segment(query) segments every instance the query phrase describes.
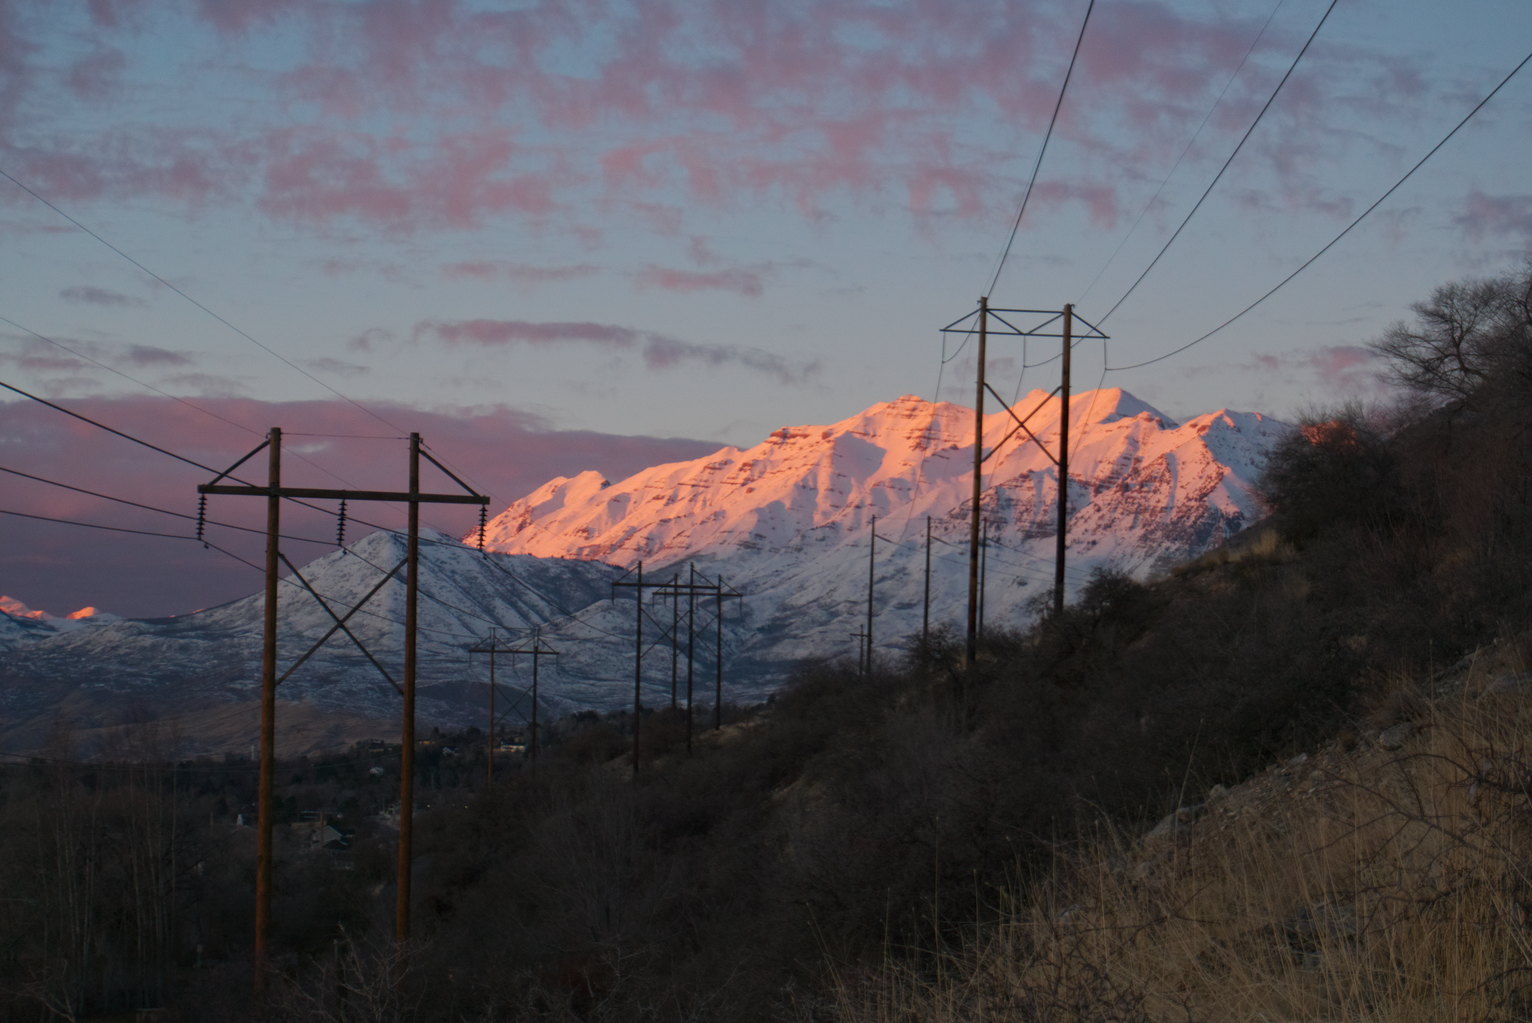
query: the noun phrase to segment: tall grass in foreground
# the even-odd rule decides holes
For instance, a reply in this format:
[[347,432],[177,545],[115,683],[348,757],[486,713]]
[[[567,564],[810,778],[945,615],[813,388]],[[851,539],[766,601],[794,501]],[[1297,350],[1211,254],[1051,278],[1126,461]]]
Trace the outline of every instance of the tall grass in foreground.
[[1370,743],[1289,761],[1233,791],[1213,794],[1194,821],[1148,842],[1119,833],[1105,835],[1023,897],[1002,923],[981,931],[964,950],[920,969],[891,964],[872,974],[842,977],[836,1015],[847,1023],[1014,1021],[1379,1021],[1508,1021],[1532,1018],[1532,684],[1497,692],[1453,696],[1424,704],[1415,732],[1391,751]]

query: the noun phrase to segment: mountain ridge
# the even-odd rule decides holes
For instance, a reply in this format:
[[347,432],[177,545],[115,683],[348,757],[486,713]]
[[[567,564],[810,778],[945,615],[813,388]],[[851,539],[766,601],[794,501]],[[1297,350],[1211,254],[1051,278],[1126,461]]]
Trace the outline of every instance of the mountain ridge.
[[[641,566],[651,582],[678,581],[692,569],[745,595],[714,622],[717,601],[697,601],[698,627],[718,634],[699,646],[697,671],[712,675],[714,646],[724,649],[727,699],[745,703],[766,698],[804,660],[857,656],[852,632],[866,622],[872,597],[878,657],[897,655],[927,620],[949,624],[965,617],[974,413],[960,406],[903,395],[830,425],[783,427],[750,448],[723,447],[703,458],[655,466],[613,483],[590,471],[553,479],[506,507],[488,526],[484,554],[445,535],[429,535],[421,548],[421,719],[479,724],[481,678],[465,652],[493,630],[523,636],[533,628],[563,653],[542,684],[545,713],[633,705],[635,594],[612,584]],[[1262,514],[1253,484],[1265,452],[1291,428],[1255,413],[1220,410],[1179,423],[1126,392],[1114,388],[1072,397],[1067,590],[1074,594],[1099,567],[1147,577],[1214,547]],[[263,598],[258,594],[170,619],[101,621],[63,631],[47,620],[0,617],[0,646],[8,650],[0,690],[0,724],[41,714],[85,686],[104,708],[91,727],[108,725],[112,707],[145,702],[185,706],[252,699],[256,690]],[[1004,409],[985,417],[984,606],[988,622],[1022,623],[1053,585],[1058,469],[1036,443],[1004,443],[1016,420]],[[388,714],[397,698],[389,683],[344,635],[334,635],[283,688],[282,700],[310,700],[317,708]],[[403,555],[401,534],[379,532],[308,564],[302,576],[337,611],[352,607]],[[397,575],[349,625],[395,678],[402,641],[404,585]],[[330,629],[332,618],[296,578],[288,578],[278,601],[284,666]],[[1059,400],[1035,391],[1017,403],[1016,413],[1043,444],[1056,442]],[[680,611],[647,591],[645,638],[663,648]],[[669,701],[668,656],[650,656],[641,684],[651,707]]]

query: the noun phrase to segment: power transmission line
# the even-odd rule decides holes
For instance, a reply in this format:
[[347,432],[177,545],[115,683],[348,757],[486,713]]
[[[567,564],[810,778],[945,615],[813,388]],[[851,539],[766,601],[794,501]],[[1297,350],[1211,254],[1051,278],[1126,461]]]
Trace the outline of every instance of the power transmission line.
[[1046,132],[1026,188],[1024,192],[1006,244],[1000,256],[985,295],[992,294],[1015,241],[1024,213],[1037,178],[1076,64],[1094,5],[1095,0],[1089,0],[1087,8],[1063,82]]
[[1105,272],[1115,260],[1159,198],[1191,150],[1260,42],[1286,0],[1277,0],[1258,33],[1182,150],[1175,162],[1109,257],[1095,275],[1080,296],[1079,303],[1083,304],[1085,299]]
[[148,267],[35,191],[1,167],[0,175],[86,234],[180,297],[281,362],[365,414],[401,434],[408,432],[372,410],[368,409],[259,340]]
[[1279,82],[1240,140],[1186,216],[1145,269],[1099,320],[1103,324],[1138,287],[1177,239],[1189,222],[1198,211],[1239,153],[1296,69],[1339,0],[1331,0],[1330,4]]
[[1381,205],[1470,121],[1507,84],[1532,60],[1530,52],[1438,142],[1400,178],[1339,233],[1299,266],[1269,290],[1241,310],[1201,336],[1159,356],[1133,364],[1107,367],[1108,373],[1140,368],[1171,358],[1210,338],[1235,322],[1264,302],[1320,258]]

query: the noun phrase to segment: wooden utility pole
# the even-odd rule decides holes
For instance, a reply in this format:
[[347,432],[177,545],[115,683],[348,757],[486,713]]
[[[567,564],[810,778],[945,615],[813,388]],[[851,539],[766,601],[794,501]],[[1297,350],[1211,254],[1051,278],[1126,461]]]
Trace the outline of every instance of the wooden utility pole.
[[965,650],[965,664],[972,665],[977,658],[980,518],[982,490],[982,466],[985,459],[983,448],[984,398],[986,387],[987,334],[989,311],[987,296],[979,298],[979,318],[975,410],[973,473],[971,485],[971,498],[967,624]]
[[418,606],[419,532],[419,478],[420,438],[417,432],[410,435],[409,498],[407,519],[406,612],[403,662],[403,716],[401,732],[400,833],[397,851],[396,912],[395,940],[401,948],[409,940],[412,874],[413,805],[415,737]]
[[866,670],[869,675],[873,670],[873,630],[874,608],[874,581],[876,530],[877,515],[872,515],[869,542],[869,558],[867,604],[866,643],[867,649]]
[[931,517],[927,515],[926,520],[923,613],[922,640],[922,646],[929,654],[929,627],[930,593],[931,541]]
[[696,600],[696,570],[694,564],[689,564],[687,629],[687,660],[686,683],[688,725],[687,730],[688,740],[687,749],[690,754],[691,722],[694,693],[695,614]]
[[531,655],[532,662],[531,713],[529,727],[529,757],[535,770],[539,748],[539,665],[540,657],[549,655],[558,656],[558,651],[543,646],[540,637],[540,626],[532,629],[531,649],[518,647],[510,651],[513,656],[520,654]]
[[[679,600],[672,600],[673,613],[670,633],[671,641],[671,693],[670,706],[673,711],[678,707],[678,657],[679,645],[678,641],[679,629]],[[672,576],[672,586],[679,586],[679,576]],[[688,703],[691,698],[688,693]]]
[[721,717],[723,670],[723,646],[722,625],[724,610],[724,582],[720,575],[717,584],[715,619],[715,682],[714,731],[721,730]]
[[468,653],[488,653],[489,660],[488,722],[486,740],[486,784],[491,784],[493,779],[493,767],[497,718],[495,706],[497,686],[496,669],[496,653],[516,653],[514,648],[501,643],[496,634],[496,630],[492,629],[489,636],[469,648]]
[[488,646],[489,664],[488,718],[486,740],[486,787],[493,783],[493,767],[495,748],[495,717],[496,665],[495,657],[497,650],[494,633],[492,629]]
[[274,753],[279,572],[281,428],[271,428],[268,438],[268,474],[265,600],[263,622],[259,780],[258,785],[258,838],[254,952],[255,986],[257,993],[264,993],[268,974],[267,940],[270,928],[274,791]]
[[981,525],[980,554],[980,585],[979,589],[978,634],[983,637],[985,623],[985,603],[987,592],[987,560],[989,543],[987,532],[987,519]]
[[[410,434],[409,488],[405,493],[282,486],[280,479],[281,429],[274,427],[257,447],[209,483],[197,486],[200,495],[264,496],[267,501],[267,534],[265,607],[263,627],[260,774],[258,789],[258,843],[254,949],[255,989],[265,991],[269,953],[271,878],[271,830],[274,819],[275,703],[277,686],[337,631],[344,631],[403,696],[399,870],[396,904],[396,939],[402,943],[408,938],[413,779],[414,725],[418,619],[419,504],[425,503],[488,504],[489,498],[476,492],[421,448],[420,434]],[[404,559],[343,617],[338,615],[279,551],[280,500],[286,499],[407,502],[409,506],[407,552]],[[396,683],[345,624],[402,566],[406,571],[406,607],[403,685]],[[278,576],[280,563],[287,563],[295,576],[336,624],[279,678],[276,671],[277,645]],[[267,486],[223,484],[238,467],[264,449],[268,450],[269,466]],[[463,492],[449,495],[420,492],[420,460],[423,456],[461,487]]]
[[643,609],[643,564],[641,560],[637,563],[637,608],[635,638],[635,661],[633,725],[632,772],[636,777],[640,768],[641,689],[643,645],[642,637]]
[[[714,729],[721,727],[722,659],[722,627],[723,601],[727,598],[742,598],[741,594],[725,587],[721,579],[712,583],[698,582],[698,574],[693,563],[689,568],[689,581],[683,585],[676,579],[663,584],[617,582],[613,587],[637,587],[641,595],[644,585],[658,590],[662,599],[670,599],[678,603],[683,593],[688,599],[687,628],[686,734],[687,752],[691,752],[693,731],[693,708],[695,689],[695,629],[696,597],[712,595],[716,606]],[[678,643],[678,625],[672,628],[673,644]]]
[[1065,592],[1065,568],[1068,510],[1070,395],[1070,376],[1073,308],[1072,304],[1066,304],[1063,309],[1061,369],[1061,399],[1058,469],[1059,474],[1054,597],[1054,611],[1056,615],[1063,612]]

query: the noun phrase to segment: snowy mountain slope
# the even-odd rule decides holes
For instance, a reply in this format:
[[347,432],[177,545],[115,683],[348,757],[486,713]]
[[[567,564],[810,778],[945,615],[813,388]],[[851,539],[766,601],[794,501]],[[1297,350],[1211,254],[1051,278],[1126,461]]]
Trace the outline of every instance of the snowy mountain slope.
[[[972,410],[906,396],[828,426],[783,428],[750,449],[724,448],[706,458],[654,467],[612,484],[589,472],[550,481],[491,520],[486,555],[439,534],[424,538],[421,563],[421,720],[481,725],[486,665],[466,652],[492,630],[524,648],[534,627],[558,656],[541,671],[544,712],[632,706],[637,591],[611,585],[618,579],[685,582],[691,568],[746,595],[725,605],[726,699],[763,699],[803,658],[856,657],[855,631],[866,626],[870,552],[876,649],[891,655],[922,628],[928,586],[931,624],[959,624],[965,616],[973,431]],[[1218,411],[1179,424],[1123,391],[1078,394],[1070,402],[1068,589],[1076,592],[1095,567],[1109,566],[1145,577],[1215,546],[1261,514],[1251,486],[1267,451],[1290,428],[1253,413]],[[170,619],[105,621],[71,631],[7,614],[0,622],[0,722],[43,715],[70,695],[70,707],[99,707],[98,727],[135,700],[189,706],[252,700],[257,690],[263,597],[258,593],[232,603]],[[982,514],[988,536],[983,607],[986,623],[1016,625],[1027,619],[1029,602],[1051,592],[1057,508],[1056,466],[1003,409],[986,416]],[[336,634],[281,687],[281,699],[384,718],[397,713],[398,695],[344,634]],[[301,576],[341,615],[405,557],[402,536],[379,532],[304,566]],[[396,680],[400,674],[405,597],[401,571],[348,625]],[[684,619],[664,594],[646,590],[644,703],[658,706],[670,699],[673,626],[684,637]],[[333,619],[295,576],[281,584],[279,615],[283,671],[331,628]],[[1044,446],[1056,447],[1061,403],[1035,391],[1014,408]],[[696,679],[710,700],[714,666],[714,600],[697,601]],[[530,659],[500,657],[501,684],[526,685]],[[931,573],[925,574],[928,518]]]
[[[854,652],[853,632],[865,621],[870,533],[874,515],[879,539],[874,556],[875,646],[892,652],[924,622],[926,517],[932,528],[931,621],[957,622],[966,606],[966,555],[971,501],[973,414],[967,408],[906,396],[829,426],[784,428],[749,450],[725,448],[702,460],[658,466],[610,485],[592,472],[552,481],[491,520],[486,541],[492,550],[635,565],[641,561],[662,578],[688,560],[746,592],[747,653],[759,664],[785,663],[796,656]],[[1109,566],[1145,577],[1218,544],[1261,514],[1252,487],[1266,452],[1289,428],[1257,414],[1219,411],[1178,424],[1128,393],[1115,389],[1075,395],[1070,402],[1069,591],[1075,593],[1094,567]],[[1015,430],[1016,419],[1004,409],[984,417],[986,460],[981,508],[989,537],[984,608],[988,622],[1019,623],[1028,601],[1051,590],[1057,515],[1057,469],[1048,454]],[[1036,391],[1017,402],[1015,412],[1043,445],[1056,449],[1060,424],[1059,400]]]
[[[46,714],[82,689],[92,695],[91,710],[71,722],[80,729],[108,726],[134,706],[168,703],[179,708],[252,700],[258,695],[264,595],[257,595],[175,618],[113,621],[96,628],[59,632],[37,630],[16,641],[0,665],[0,726]],[[419,701],[421,720],[480,724],[483,664],[469,664],[468,648],[497,628],[503,637],[546,624],[554,636],[561,621],[572,635],[585,626],[566,617],[610,597],[609,581],[621,573],[606,565],[481,553],[440,534],[423,537],[421,567]],[[399,699],[391,684],[344,633],[336,633],[280,687],[280,700],[385,717],[398,714]],[[378,532],[303,567],[301,576],[342,617],[404,556],[405,540],[398,534]],[[347,624],[394,680],[401,679],[405,591],[402,568]],[[279,671],[285,671],[331,628],[334,620],[301,582],[289,575],[279,587]],[[578,679],[566,695],[557,672],[549,673],[542,694],[546,712],[555,713],[599,702]],[[502,657],[500,683],[517,688],[527,666]],[[466,680],[473,703],[464,706]]]

